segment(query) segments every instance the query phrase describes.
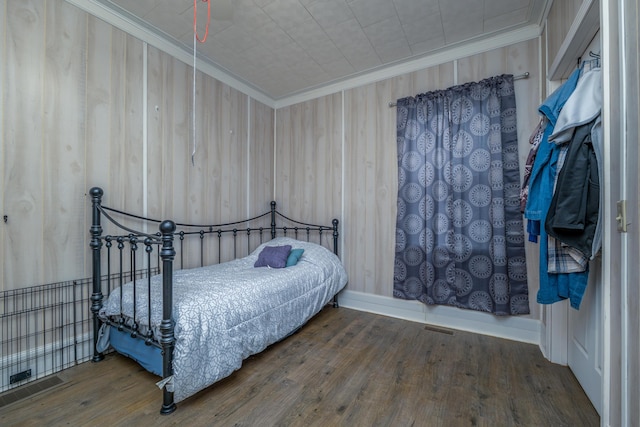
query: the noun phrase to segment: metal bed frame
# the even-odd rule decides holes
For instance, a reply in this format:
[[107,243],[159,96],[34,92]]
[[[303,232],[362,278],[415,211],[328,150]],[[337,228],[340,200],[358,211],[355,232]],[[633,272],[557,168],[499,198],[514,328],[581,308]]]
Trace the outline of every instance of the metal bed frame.
[[[204,266],[205,238],[217,239],[218,257],[217,264],[222,261],[222,240],[226,235],[233,243],[233,257],[237,257],[238,241],[239,236],[246,236],[247,256],[251,250],[251,239],[258,233],[259,244],[263,243],[264,234],[269,231],[272,240],[280,233],[285,236],[310,241],[311,236],[318,236],[319,243],[323,245],[322,236],[330,232],[333,240],[333,251],[338,257],[338,220],[333,218],[331,226],[311,224],[290,219],[276,210],[276,202],[272,200],[270,210],[253,218],[222,224],[202,225],[177,223],[170,220],[161,221],[127,213],[102,205],[103,190],[97,186],[89,190],[92,206],[92,224],[90,230],[91,239],[93,292],[90,297],[94,337],[92,362],[98,362],[104,359],[104,354],[98,350],[99,331],[102,324],[107,323],[150,345],[160,348],[162,353],[162,378],[166,379],[172,375],[173,350],[175,341],[172,314],[173,304],[172,297],[174,264],[177,255],[176,248],[180,253],[180,269],[184,266],[184,241],[188,238],[200,238],[200,265]],[[163,305],[159,336],[154,336],[153,330],[139,331],[136,323],[128,326],[122,322],[104,321],[98,316],[103,304],[105,289],[108,296],[113,287],[121,286],[128,277],[134,277],[134,290],[136,281],[146,281],[149,287],[151,275],[162,273]],[[126,226],[115,220],[115,216],[138,222],[159,224],[157,233],[149,234]],[[169,414],[176,410],[173,393],[164,384],[161,414]],[[103,235],[102,217],[118,230],[117,234]],[[270,217],[270,227],[239,227]],[[290,226],[280,226],[275,223],[278,218],[284,219]],[[338,307],[337,295],[333,296],[333,306]],[[140,254],[139,245],[143,246],[145,254]],[[136,267],[142,258],[142,270]],[[177,236],[179,243],[178,247],[173,245]],[[103,277],[102,267],[108,270]],[[101,257],[106,251],[106,260]]]

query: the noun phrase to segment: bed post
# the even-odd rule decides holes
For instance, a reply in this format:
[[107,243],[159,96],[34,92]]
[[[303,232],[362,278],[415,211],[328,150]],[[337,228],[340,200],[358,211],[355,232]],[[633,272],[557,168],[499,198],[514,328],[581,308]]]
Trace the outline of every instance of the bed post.
[[276,236],[276,203],[275,201],[271,201],[271,236],[273,240]]
[[[173,245],[174,233],[176,229],[176,224],[172,221],[166,220],[161,223],[159,227],[162,237],[162,247],[160,251],[160,255],[162,259],[163,315],[160,327],[160,337],[159,341],[162,347],[163,363],[163,379],[170,377],[173,373],[172,369],[173,349],[175,340],[174,333],[174,326],[172,318],[172,295],[173,263],[176,253]],[[160,413],[166,415],[174,412],[176,408],[173,391],[168,391],[166,383],[163,387],[163,402]]]
[[97,344],[100,326],[100,322],[98,314],[102,306],[103,295],[101,291],[101,261],[100,257],[102,244],[101,236],[102,232],[100,212],[99,208],[103,194],[103,189],[96,187],[92,187],[89,192],[91,197],[92,207],[92,224],[90,230],[91,239],[90,244],[92,251],[92,280],[93,288],[91,298],[90,296],[91,305],[90,309],[93,314],[93,345],[94,353],[92,361],[97,362],[103,359],[104,355],[97,350]]
[[[333,242],[334,254],[339,257],[338,243],[338,239],[339,235],[338,228],[339,221],[338,219],[334,219],[332,220],[333,232]],[[333,304],[334,308],[338,308],[339,306],[337,293],[333,298]]]
[[339,234],[338,229],[339,220],[338,219],[334,219],[332,220],[333,230],[333,242],[334,254],[339,257],[338,244],[338,238]]

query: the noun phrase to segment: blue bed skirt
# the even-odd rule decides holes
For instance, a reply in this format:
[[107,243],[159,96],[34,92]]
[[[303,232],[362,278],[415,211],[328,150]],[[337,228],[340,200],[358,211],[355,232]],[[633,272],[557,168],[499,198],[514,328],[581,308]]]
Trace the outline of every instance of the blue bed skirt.
[[115,327],[111,327],[109,332],[110,344],[117,352],[131,358],[137,362],[148,371],[162,377],[162,358],[161,349],[155,346],[145,344],[144,340],[133,338],[125,331],[120,331]]

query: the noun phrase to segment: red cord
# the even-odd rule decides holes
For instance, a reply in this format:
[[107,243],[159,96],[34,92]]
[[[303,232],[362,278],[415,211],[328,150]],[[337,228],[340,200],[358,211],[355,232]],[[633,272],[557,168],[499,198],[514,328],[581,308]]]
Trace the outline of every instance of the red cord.
[[193,28],[197,39],[200,43],[204,43],[207,39],[210,21],[210,16],[211,2],[208,0],[200,0],[203,2],[207,3],[208,8],[207,11],[207,21],[204,36],[202,40],[199,37],[197,33],[197,0],[194,0],[194,21]]

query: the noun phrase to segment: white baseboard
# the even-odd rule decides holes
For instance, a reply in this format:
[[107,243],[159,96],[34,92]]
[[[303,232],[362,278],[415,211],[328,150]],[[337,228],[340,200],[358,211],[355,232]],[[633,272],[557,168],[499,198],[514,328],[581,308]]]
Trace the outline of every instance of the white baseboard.
[[339,294],[339,305],[343,307],[387,316],[447,328],[465,331],[539,345],[541,337],[541,324],[539,320],[514,316],[504,317],[468,310],[445,306],[429,306],[417,301],[405,300],[353,291],[345,290]]

